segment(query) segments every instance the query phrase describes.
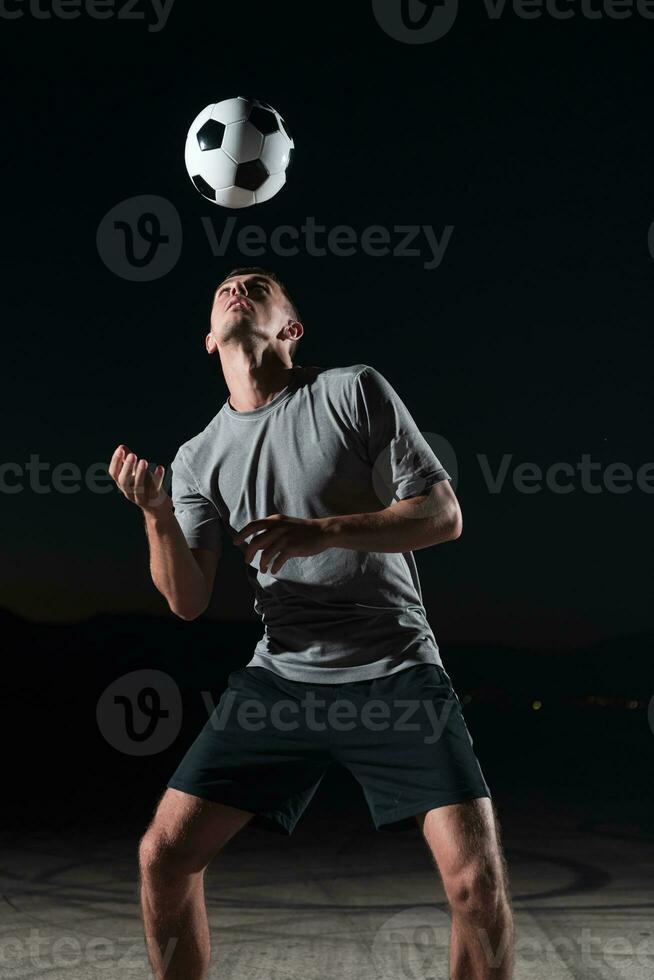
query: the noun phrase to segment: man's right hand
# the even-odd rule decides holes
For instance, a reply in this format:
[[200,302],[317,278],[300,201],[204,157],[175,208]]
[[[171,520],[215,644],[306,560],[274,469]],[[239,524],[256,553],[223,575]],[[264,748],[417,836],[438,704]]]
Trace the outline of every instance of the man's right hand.
[[152,473],[148,469],[147,459],[140,459],[125,446],[120,444],[114,452],[109,467],[109,472],[123,494],[127,499],[136,504],[147,514],[157,515],[171,513],[173,509],[170,497],[162,487],[165,469],[162,465],[158,465]]

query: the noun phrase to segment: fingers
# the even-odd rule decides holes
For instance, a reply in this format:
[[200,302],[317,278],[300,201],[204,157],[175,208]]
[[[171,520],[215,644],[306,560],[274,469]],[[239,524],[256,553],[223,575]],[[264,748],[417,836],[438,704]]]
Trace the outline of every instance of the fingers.
[[274,545],[266,548],[262,552],[259,562],[259,570],[264,573],[268,571],[268,565],[276,554],[280,551],[280,545],[274,546]]
[[148,496],[148,492],[146,488],[146,475],[149,475],[147,470],[148,464],[147,460],[141,459],[136,464],[134,470],[134,476],[132,484],[132,491],[134,502],[141,504],[144,503]]
[[165,468],[162,464],[158,464],[154,471],[153,478],[157,495],[160,491],[162,486],[165,473]]
[[283,566],[289,558],[293,557],[291,549],[285,549],[279,553],[273,562],[269,570],[269,574],[276,574]]
[[259,530],[262,530],[269,526],[270,522],[276,521],[280,521],[284,519],[284,515],[276,514],[262,519],[251,521],[238,532],[233,539],[233,544],[239,545],[243,540]]
[[136,474],[137,458],[134,453],[129,452],[125,456],[121,469],[116,482],[123,493],[131,500]]
[[269,549],[285,531],[276,528],[271,530],[265,531],[255,536],[253,540],[248,544],[244,552],[244,557],[247,564],[251,563],[256,553],[263,549]]
[[131,452],[127,452],[122,459],[116,479],[119,488],[124,492],[131,488],[131,484],[133,479],[133,470],[136,462],[136,458],[135,454]]
[[115,449],[109,465],[108,471],[125,497],[132,502],[144,507],[148,507],[163,503],[169,499],[167,493],[162,489],[165,472],[165,467],[159,463],[151,473],[148,469],[148,460],[140,459],[123,444]]
[[131,499],[137,492],[142,494],[145,483],[145,475],[147,471],[147,460],[143,459],[139,460],[135,454],[129,451],[125,452],[125,447],[119,447],[114,456],[110,465],[110,472],[122,492]]
[[127,447],[121,444],[117,448],[114,452],[109,465],[108,471],[114,480],[117,480],[118,476],[119,476],[124,462],[125,456],[129,451]]
[[286,560],[292,556],[294,550],[289,540],[285,538],[278,538],[263,550],[259,563],[259,567],[262,572],[270,572],[277,571]]

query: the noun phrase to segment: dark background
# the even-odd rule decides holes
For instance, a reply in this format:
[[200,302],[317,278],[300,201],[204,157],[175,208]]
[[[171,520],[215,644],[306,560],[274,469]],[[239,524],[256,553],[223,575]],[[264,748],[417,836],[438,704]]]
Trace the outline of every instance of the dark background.
[[[145,21],[37,19],[0,20],[3,69],[3,459],[24,466],[34,454],[49,465],[106,463],[120,441],[153,462],[169,463],[179,445],[206,425],[228,395],[217,360],[206,357],[203,344],[213,286],[242,256],[233,247],[222,259],[212,256],[200,218],[209,215],[218,230],[230,214],[242,225],[302,225],[309,215],[328,227],[416,224],[455,228],[442,265],[428,272],[423,257],[260,257],[285,279],[303,314],[306,333],[296,356],[299,364],[372,364],[392,382],[423,431],[445,438],[454,448],[465,530],[459,541],[417,553],[425,604],[490,782],[551,793],[587,787],[589,806],[596,814],[612,797],[639,809],[643,764],[651,766],[652,736],[646,713],[652,692],[652,493],[586,493],[577,477],[571,493],[520,493],[508,478],[500,494],[488,491],[478,455],[496,472],[505,453],[514,465],[592,462],[638,468],[652,460],[652,388],[654,265],[647,243],[652,220],[651,57],[654,21],[599,19],[489,19],[482,4],[466,4],[449,35],[429,45],[400,44],[380,30],[369,3],[212,5],[178,0],[163,31],[150,32]],[[5,642],[5,718],[35,746],[16,758],[16,802],[27,820],[33,795],[52,790],[83,806],[109,806],[113,775],[149,788],[134,797],[137,808],[150,807],[166,776],[202,721],[201,690],[222,690],[228,670],[245,665],[260,633],[239,555],[227,547],[210,612],[191,625],[175,620],[150,582],[141,516],[117,494],[36,492],[26,482],[20,493],[2,493],[1,597]],[[251,93],[282,111],[297,147],[288,185],[270,202],[238,213],[219,209],[197,195],[185,172],[182,149],[189,124],[204,104]],[[184,691],[185,719],[180,740],[153,760],[126,759],[104,742],[94,721],[97,699],[110,680],[145,665],[167,670]],[[95,245],[99,221],[118,202],[142,194],[161,195],[177,208],[183,227],[183,252],[172,272],[152,282],[129,282],[106,268]]]

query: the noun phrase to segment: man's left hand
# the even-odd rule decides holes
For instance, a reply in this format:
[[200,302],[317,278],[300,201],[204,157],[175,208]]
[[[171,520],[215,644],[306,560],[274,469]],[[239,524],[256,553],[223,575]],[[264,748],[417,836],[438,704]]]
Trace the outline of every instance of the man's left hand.
[[290,517],[282,514],[275,514],[263,519],[252,521],[240,530],[233,540],[237,546],[252,534],[257,534],[243,552],[246,563],[250,564],[258,551],[262,551],[259,567],[261,571],[273,574],[279,571],[288,559],[294,557],[306,557],[319,554],[333,546],[329,538],[326,521],[319,519],[306,519]]

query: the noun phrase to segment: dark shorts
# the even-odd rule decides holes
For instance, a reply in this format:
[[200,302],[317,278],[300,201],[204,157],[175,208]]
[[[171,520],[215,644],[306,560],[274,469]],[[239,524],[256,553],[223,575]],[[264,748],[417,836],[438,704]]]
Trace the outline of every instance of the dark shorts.
[[456,694],[444,667],[424,663],[373,680],[334,684],[289,681],[262,667],[248,667],[230,674],[226,691],[170,780],[167,786],[203,798],[255,813],[253,825],[291,835],[332,761],[346,767],[361,785],[376,829],[401,830],[416,826],[414,815],[441,806],[490,795]]

